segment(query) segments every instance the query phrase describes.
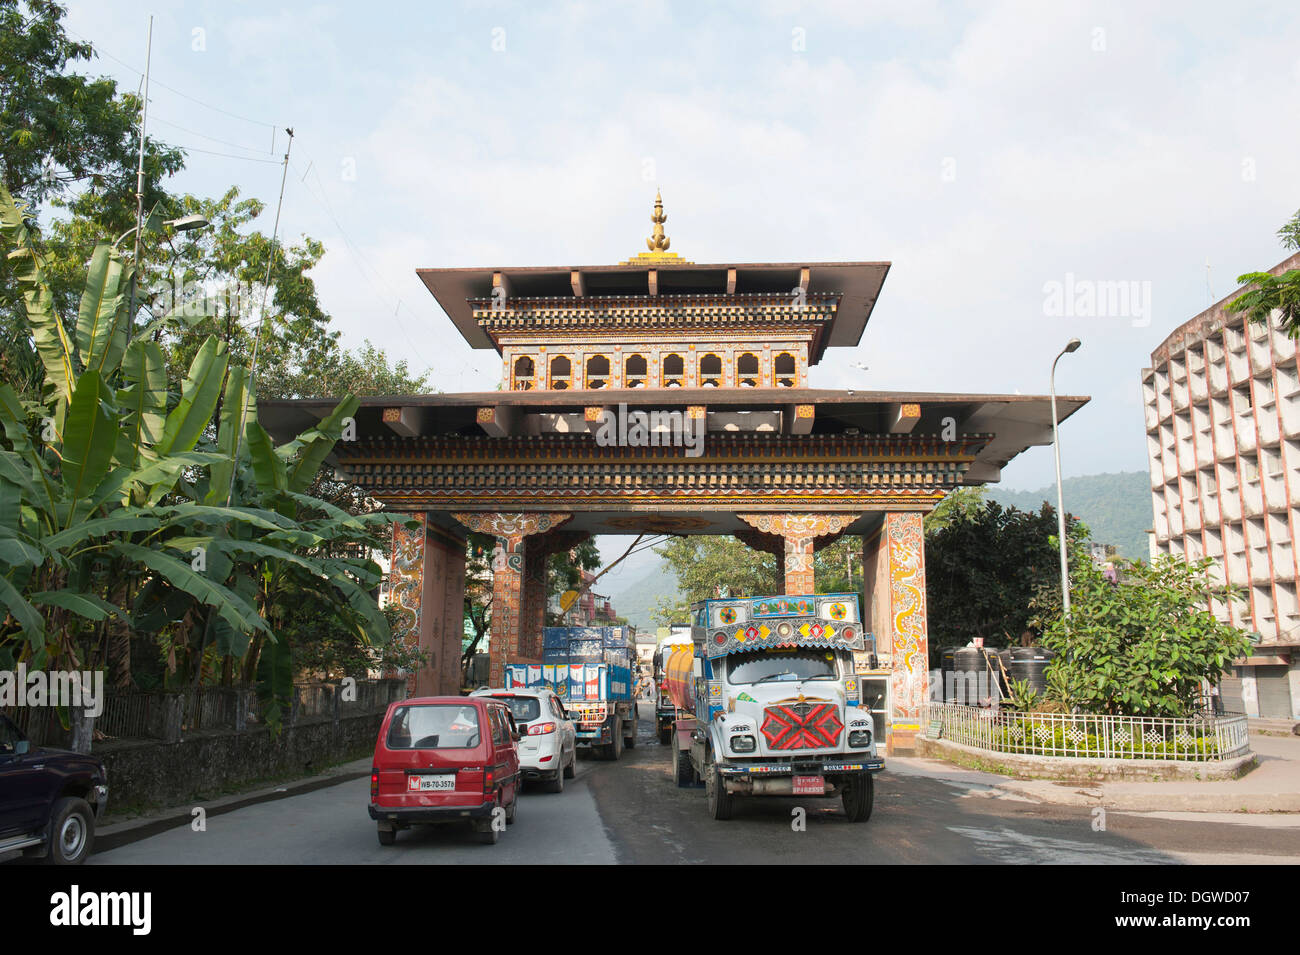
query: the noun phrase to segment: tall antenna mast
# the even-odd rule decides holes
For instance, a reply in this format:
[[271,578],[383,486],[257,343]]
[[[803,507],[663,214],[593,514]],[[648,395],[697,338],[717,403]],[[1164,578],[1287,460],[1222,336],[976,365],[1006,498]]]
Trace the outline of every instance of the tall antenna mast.
[[128,334],[133,327],[135,318],[135,305],[140,271],[139,264],[143,213],[144,161],[151,61],[152,29],[153,15],[149,19],[146,56],[146,68],[143,81],[142,112],[139,141],[136,196],[137,203],[130,289],[128,313]]
[[273,265],[277,249],[277,239],[290,155],[294,133],[292,128],[286,128],[289,140],[283,160],[282,178],[273,228],[261,302],[259,319],[249,373],[240,409],[226,505],[230,507],[236,477],[246,421],[246,411],[251,398],[255,400],[255,381],[260,345],[266,314],[266,305]]

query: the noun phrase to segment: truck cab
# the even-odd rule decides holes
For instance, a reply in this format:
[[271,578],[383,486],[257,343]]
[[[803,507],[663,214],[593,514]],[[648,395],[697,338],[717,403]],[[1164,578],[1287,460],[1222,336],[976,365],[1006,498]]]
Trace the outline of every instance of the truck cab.
[[871,814],[874,797],[873,774],[883,769],[870,712],[863,700],[861,680],[855,671],[854,654],[865,652],[871,640],[862,627],[855,593],[704,601],[691,607],[693,645],[688,659],[681,651],[670,660],[669,688],[679,708],[675,750],[678,784],[703,780],[713,818],[730,819],[736,798],[743,796],[839,796],[851,821],[865,821]]

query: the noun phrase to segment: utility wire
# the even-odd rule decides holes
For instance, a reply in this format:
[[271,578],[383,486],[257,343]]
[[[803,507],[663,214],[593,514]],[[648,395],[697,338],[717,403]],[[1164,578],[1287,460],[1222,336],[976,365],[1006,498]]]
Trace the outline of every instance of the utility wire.
[[[151,85],[163,88],[182,98],[215,112],[255,125],[266,127],[272,131],[277,128],[277,124],[272,123],[242,115],[206,102],[156,80],[152,80]],[[94,53],[108,58],[138,74],[142,72],[137,67],[107,51],[94,41],[65,25],[64,30],[91,45]]]

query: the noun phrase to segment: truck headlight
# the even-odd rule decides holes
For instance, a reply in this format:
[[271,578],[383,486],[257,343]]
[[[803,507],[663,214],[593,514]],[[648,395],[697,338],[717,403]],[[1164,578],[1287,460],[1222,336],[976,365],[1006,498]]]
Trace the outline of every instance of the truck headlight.
[[848,740],[849,746],[853,748],[864,748],[870,746],[872,739],[870,730],[857,730],[849,733]]
[[756,747],[756,741],[754,736],[748,735],[730,737],[730,745],[733,752],[740,753],[751,753],[755,751]]

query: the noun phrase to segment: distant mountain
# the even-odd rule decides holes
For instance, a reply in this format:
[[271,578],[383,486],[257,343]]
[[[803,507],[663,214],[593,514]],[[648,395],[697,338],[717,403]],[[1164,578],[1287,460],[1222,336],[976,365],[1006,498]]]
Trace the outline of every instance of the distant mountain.
[[660,559],[659,563],[640,575],[608,587],[611,604],[618,615],[624,617],[640,631],[654,631],[656,624],[650,615],[661,599],[674,599],[678,591],[675,575],[666,563]]
[[[1065,511],[1078,517],[1087,525],[1095,542],[1116,545],[1120,555],[1132,560],[1148,558],[1147,532],[1153,525],[1152,498],[1148,471],[1098,474],[1063,479],[1062,487]],[[1054,508],[1056,504],[1056,485],[1052,484],[1036,491],[1015,491],[992,485],[987,486],[988,496],[1004,506],[1013,506],[1023,511],[1037,511],[1045,500]]]
[[[1067,478],[1062,483],[1066,511],[1076,515],[1087,525],[1095,542],[1115,545],[1122,557],[1145,560],[1148,556],[1147,533],[1153,522],[1149,476],[1146,472],[1122,472]],[[650,614],[662,598],[673,598],[677,593],[676,578],[665,562],[650,550],[635,554],[608,575],[596,588],[602,594],[607,594],[616,612],[642,631],[653,631],[656,625]],[[1054,484],[1035,491],[1016,491],[993,485],[987,487],[989,498],[1024,511],[1037,511],[1045,500],[1055,508],[1056,489]],[[614,541],[607,550],[601,548],[609,560],[621,554],[626,544]]]

